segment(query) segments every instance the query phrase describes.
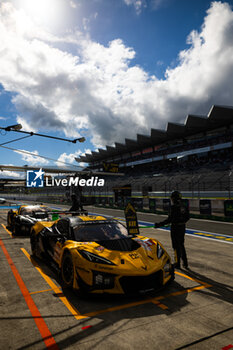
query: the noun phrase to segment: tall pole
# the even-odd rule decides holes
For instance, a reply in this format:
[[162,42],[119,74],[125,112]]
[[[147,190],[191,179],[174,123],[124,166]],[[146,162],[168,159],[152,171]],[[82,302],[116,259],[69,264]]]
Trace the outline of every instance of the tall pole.
[[232,171],[229,171],[229,175],[228,173],[229,177],[229,199],[231,199],[231,179]]

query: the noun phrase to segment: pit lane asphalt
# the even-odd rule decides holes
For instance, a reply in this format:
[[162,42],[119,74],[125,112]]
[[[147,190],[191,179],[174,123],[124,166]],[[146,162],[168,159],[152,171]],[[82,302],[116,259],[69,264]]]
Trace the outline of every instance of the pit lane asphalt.
[[[232,253],[233,245],[209,239],[202,239],[198,237],[186,236],[186,247],[190,266],[190,270],[177,270],[175,281],[162,291],[146,296],[128,298],[124,297],[106,296],[98,297],[92,296],[82,297],[71,291],[61,288],[60,281],[54,270],[50,268],[40,261],[30,261],[30,247],[29,238],[20,237],[14,238],[0,224],[0,237],[2,244],[0,250],[1,267],[0,272],[0,322],[1,326],[0,349],[43,349],[47,348],[54,349],[92,349],[162,349],[166,350],[175,349],[222,349],[233,343],[233,282]],[[189,228],[222,234],[233,235],[233,224],[206,222],[199,220],[190,220]],[[170,237],[168,231],[146,228],[141,230],[142,234],[159,239],[172,256]],[[123,218],[123,212],[91,207],[87,209],[92,212],[103,213]],[[12,270],[14,265],[28,292],[23,296]],[[154,222],[162,219],[152,214],[139,214],[139,221]],[[43,320],[50,333],[40,333],[40,322],[37,326],[35,320]],[[7,210],[0,210],[0,223],[6,225]],[[31,313],[29,299],[32,300],[39,313]],[[13,262],[8,261],[3,250],[3,244]],[[49,345],[48,340],[54,340]]]

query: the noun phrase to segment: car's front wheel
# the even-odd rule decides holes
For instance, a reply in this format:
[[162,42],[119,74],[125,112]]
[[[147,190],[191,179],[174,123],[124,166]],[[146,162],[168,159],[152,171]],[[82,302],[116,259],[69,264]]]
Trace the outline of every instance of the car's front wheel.
[[31,233],[30,237],[30,241],[32,254],[34,256],[38,256],[37,241],[36,234],[35,236],[35,232],[34,229]]
[[15,223],[12,229],[13,235],[18,236],[22,234],[20,225]]
[[11,232],[14,225],[14,215],[12,210],[11,209],[8,213],[7,218],[7,228],[11,230]]
[[65,286],[65,287],[72,288],[74,279],[74,267],[71,254],[69,252],[65,252],[62,259],[61,274],[62,280]]

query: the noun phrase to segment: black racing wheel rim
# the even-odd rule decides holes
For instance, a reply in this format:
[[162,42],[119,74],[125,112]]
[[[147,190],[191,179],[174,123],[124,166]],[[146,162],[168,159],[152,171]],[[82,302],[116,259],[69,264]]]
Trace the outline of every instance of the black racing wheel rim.
[[64,282],[68,285],[72,285],[73,281],[73,277],[74,271],[72,260],[70,256],[68,255],[66,255],[63,260],[62,269],[62,274]]

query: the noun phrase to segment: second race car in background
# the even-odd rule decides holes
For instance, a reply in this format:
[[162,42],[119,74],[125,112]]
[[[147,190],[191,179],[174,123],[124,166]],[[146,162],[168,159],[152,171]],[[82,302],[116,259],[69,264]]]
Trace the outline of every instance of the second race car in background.
[[52,220],[52,216],[48,214],[52,210],[47,207],[43,205],[22,205],[17,209],[12,209],[8,212],[7,221],[7,227],[11,230],[13,234],[18,235],[30,235],[31,227],[38,221],[47,221]]
[[64,285],[79,290],[92,293],[133,294],[143,293],[159,289],[174,279],[174,272],[170,257],[162,245],[157,240],[137,235],[133,236],[129,236],[126,228],[120,223],[115,220],[106,218],[102,216],[80,215],[74,217],[65,217],[60,219],[55,222],[38,222],[32,227],[31,238],[31,247],[33,255],[47,261],[51,264],[56,266],[61,275]]

